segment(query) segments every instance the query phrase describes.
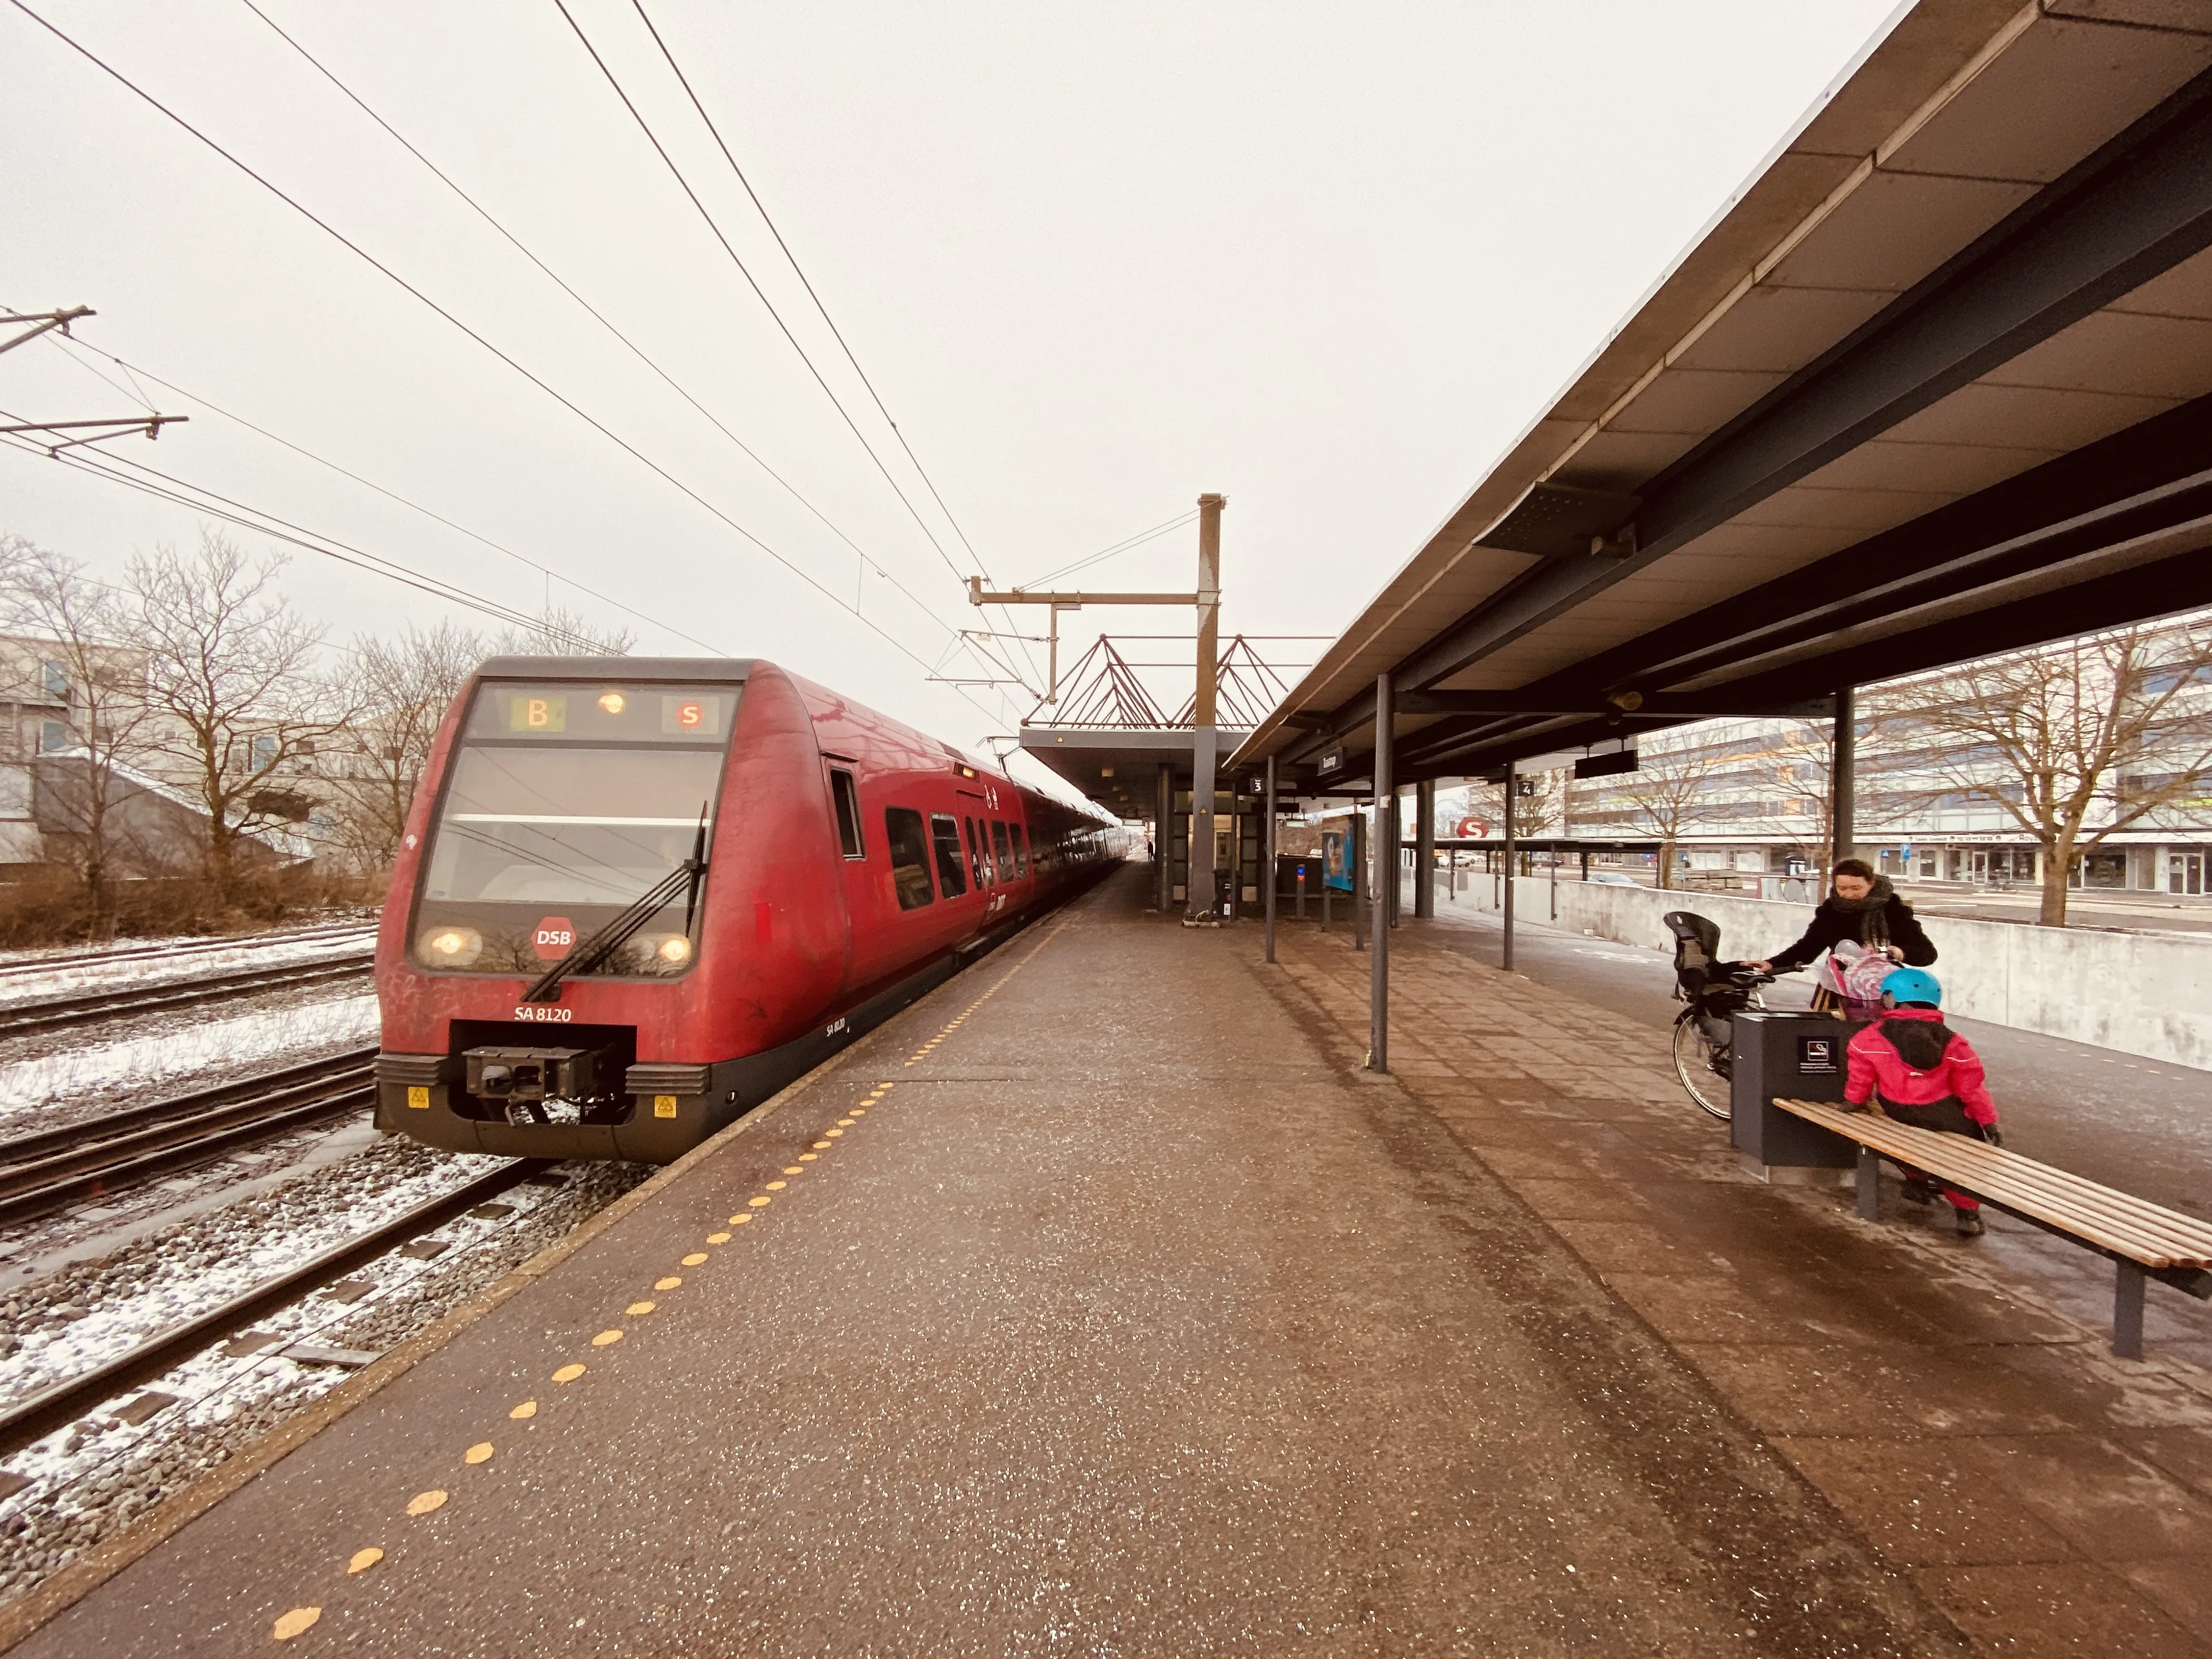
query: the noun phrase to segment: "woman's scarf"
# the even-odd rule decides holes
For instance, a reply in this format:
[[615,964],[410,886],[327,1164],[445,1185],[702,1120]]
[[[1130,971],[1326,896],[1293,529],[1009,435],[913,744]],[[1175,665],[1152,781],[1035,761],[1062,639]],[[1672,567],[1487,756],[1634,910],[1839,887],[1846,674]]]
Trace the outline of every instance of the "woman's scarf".
[[1840,913],[1861,916],[1861,943],[1874,949],[1889,943],[1886,911],[1887,903],[1896,895],[1889,878],[1876,874],[1868,894],[1860,899],[1845,899],[1832,892],[1825,902]]

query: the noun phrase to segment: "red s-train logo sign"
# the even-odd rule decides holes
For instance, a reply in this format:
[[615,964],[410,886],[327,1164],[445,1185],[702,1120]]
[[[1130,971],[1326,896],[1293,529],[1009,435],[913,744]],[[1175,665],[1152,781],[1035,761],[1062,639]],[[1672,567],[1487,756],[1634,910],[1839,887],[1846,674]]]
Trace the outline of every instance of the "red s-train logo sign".
[[559,916],[548,916],[537,924],[533,934],[533,944],[536,954],[541,960],[557,961],[568,955],[576,939],[571,919]]

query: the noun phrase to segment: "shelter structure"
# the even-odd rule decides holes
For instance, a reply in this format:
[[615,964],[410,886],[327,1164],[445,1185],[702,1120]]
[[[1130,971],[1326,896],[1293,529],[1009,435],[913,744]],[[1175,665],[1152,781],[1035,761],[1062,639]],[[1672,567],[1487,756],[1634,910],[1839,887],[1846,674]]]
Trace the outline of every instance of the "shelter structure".
[[[1399,784],[1502,770],[1533,756],[1632,745],[1637,732],[1711,715],[1833,712],[1838,738],[1836,843],[1852,845],[1850,702],[1853,686],[2212,601],[2212,3],[2178,0],[1920,0],[1860,57],[1568,386],[1463,498],[1231,758],[1232,767],[1332,783],[1364,778],[1388,801]],[[1384,1063],[1386,959],[1376,952],[1376,1064]]]

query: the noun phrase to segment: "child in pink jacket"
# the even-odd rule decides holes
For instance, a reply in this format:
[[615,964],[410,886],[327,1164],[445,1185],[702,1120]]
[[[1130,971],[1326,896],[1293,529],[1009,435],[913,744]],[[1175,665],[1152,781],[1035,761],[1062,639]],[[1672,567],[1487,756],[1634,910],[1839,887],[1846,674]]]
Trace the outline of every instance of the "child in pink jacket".
[[[1983,1064],[1966,1038],[1948,1030],[1940,1013],[1941,985],[1934,976],[1917,968],[1894,969],[1882,982],[1883,1016],[1856,1034],[1849,1045],[1845,1100],[1855,1108],[1875,1104],[1885,1116],[1911,1126],[2001,1144],[1995,1106],[1986,1085]],[[1956,1230],[1961,1237],[1980,1236],[1984,1231],[1978,1200],[1945,1187],[1942,1194],[1956,1211]],[[1929,1203],[1936,1190],[1925,1174],[1907,1167],[1904,1196],[1914,1202]]]

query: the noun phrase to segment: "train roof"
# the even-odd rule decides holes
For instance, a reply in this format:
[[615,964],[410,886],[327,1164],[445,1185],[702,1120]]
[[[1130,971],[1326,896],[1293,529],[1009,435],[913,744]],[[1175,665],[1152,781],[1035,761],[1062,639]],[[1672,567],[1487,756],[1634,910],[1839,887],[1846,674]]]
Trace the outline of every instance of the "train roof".
[[559,656],[495,656],[483,662],[475,672],[482,678],[619,678],[630,680],[683,682],[709,681],[744,681],[760,664],[758,659],[701,657]]

